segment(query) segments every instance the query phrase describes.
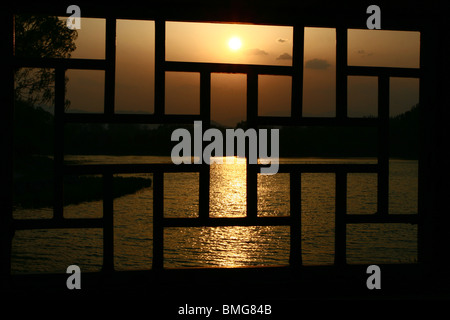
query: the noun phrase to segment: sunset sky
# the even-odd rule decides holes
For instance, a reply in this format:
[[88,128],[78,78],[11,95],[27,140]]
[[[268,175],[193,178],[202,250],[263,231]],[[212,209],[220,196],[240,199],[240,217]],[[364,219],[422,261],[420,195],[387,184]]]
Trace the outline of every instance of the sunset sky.
[[[292,62],[293,27],[288,27],[229,24],[166,22],[166,61],[237,63],[290,66]],[[152,113],[154,108],[154,21],[117,20],[116,108],[116,112],[127,113]],[[335,75],[336,69],[335,30],[327,28],[305,28],[303,103],[304,116],[335,116]],[[381,30],[348,30],[348,65],[419,68],[420,35],[416,32],[397,32]],[[246,96],[246,74],[224,74],[212,73],[211,119],[230,126],[241,120],[245,120]],[[67,98],[71,100],[70,112],[84,111],[101,112],[103,108],[104,71],[68,70],[69,79]],[[166,72],[166,112],[172,114],[182,113],[199,114],[199,96],[200,78],[199,73]],[[259,115],[290,116],[291,76],[264,76],[259,77]],[[377,99],[377,77],[348,77],[348,116],[376,115]],[[72,54],[73,58],[104,59],[105,19],[82,19],[76,49]],[[418,102],[419,83],[418,79],[391,78],[391,116],[406,111]]]

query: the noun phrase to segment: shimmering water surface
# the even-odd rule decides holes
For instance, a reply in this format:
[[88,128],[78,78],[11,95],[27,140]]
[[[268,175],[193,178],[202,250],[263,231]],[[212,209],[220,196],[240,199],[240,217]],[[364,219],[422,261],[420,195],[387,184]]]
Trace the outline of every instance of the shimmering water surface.
[[[165,228],[164,247],[165,267],[238,266],[287,265],[289,256],[289,226],[264,227],[219,227]],[[102,229],[57,229],[53,230],[25,230],[16,232],[13,242],[12,269],[14,273],[65,272],[68,265],[77,264],[84,271],[99,271],[102,264]],[[302,257],[304,265],[326,265],[334,262],[335,176],[331,173],[306,173],[301,176],[302,226]],[[153,191],[151,187],[114,199],[114,262],[116,270],[138,270],[152,268],[152,221]],[[409,224],[349,224],[347,228],[347,255],[349,263],[384,263],[414,262],[417,258],[417,226]],[[246,171],[245,160],[237,158],[234,164],[211,164],[210,188],[210,217],[241,217],[246,215]],[[198,173],[165,173],[164,216],[169,217],[198,217],[199,179]],[[417,213],[417,184],[418,162],[409,160],[390,160],[390,213]],[[289,174],[279,173],[271,176],[258,175],[258,216],[289,216]],[[348,174],[348,213],[373,214],[376,210],[376,174],[355,174]],[[100,156],[72,156],[65,159],[85,163],[127,163],[170,162],[170,157]],[[64,206],[64,216],[68,218],[102,217],[102,200]],[[280,159],[280,163],[377,163],[372,159]],[[15,208],[14,218],[51,218],[52,208],[32,209]],[[152,174],[122,175],[152,178]]]

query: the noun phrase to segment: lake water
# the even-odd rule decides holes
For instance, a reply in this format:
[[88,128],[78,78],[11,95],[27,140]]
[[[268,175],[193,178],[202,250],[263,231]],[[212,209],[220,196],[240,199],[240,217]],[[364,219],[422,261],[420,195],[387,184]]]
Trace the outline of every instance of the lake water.
[[[260,227],[218,227],[166,228],[164,235],[164,248],[165,267],[243,266],[287,265],[289,257],[289,226],[264,226]],[[65,273],[67,266],[75,263],[84,271],[100,271],[102,263],[102,229],[58,229],[54,230],[22,230],[16,232],[13,242],[12,273],[43,273],[52,272]],[[328,265],[334,263],[335,177],[332,173],[304,173],[302,177],[302,257],[304,265]],[[152,221],[153,191],[151,187],[114,199],[114,264],[116,270],[140,270],[152,268]],[[409,224],[349,224],[347,228],[347,262],[352,263],[407,263],[417,261],[417,226]],[[240,217],[246,215],[246,168],[243,159],[237,159],[234,164],[212,164],[210,186],[210,217]],[[165,217],[194,217],[198,215],[198,173],[165,173],[164,201]],[[417,188],[418,162],[410,160],[390,160],[390,192],[389,201],[390,213],[417,213]],[[273,176],[258,176],[258,216],[280,216],[289,215],[289,174],[278,173]],[[376,174],[355,174],[348,174],[348,213],[373,214],[376,210]],[[138,163],[171,162],[170,157],[124,156],[67,156],[66,160],[84,163]],[[68,218],[89,218],[102,216],[102,200],[64,206],[64,216]],[[375,159],[280,159],[280,163],[376,163]],[[52,218],[52,208],[36,209],[16,209],[13,214],[16,219],[27,218]],[[152,178],[152,174],[135,174],[127,176],[136,176]]]

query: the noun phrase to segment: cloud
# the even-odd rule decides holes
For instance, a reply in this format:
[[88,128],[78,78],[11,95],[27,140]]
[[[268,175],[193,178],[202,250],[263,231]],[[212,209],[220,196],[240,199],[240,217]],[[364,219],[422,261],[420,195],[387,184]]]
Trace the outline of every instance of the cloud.
[[277,42],[284,43],[288,41],[288,39],[279,38],[278,40],[277,38]]
[[292,55],[291,55],[287,53],[284,53],[282,54],[275,59],[277,60],[292,60]]
[[248,50],[248,54],[255,55],[259,55],[264,56],[269,54],[269,53],[263,50],[256,48],[254,49],[252,49]]
[[315,58],[317,59],[313,59],[306,61],[305,66],[305,68],[313,69],[324,70],[331,66],[326,60]]
[[373,55],[373,52],[366,52],[365,50],[361,49],[362,50],[358,50],[357,53],[358,54],[362,56],[362,57],[371,56]]

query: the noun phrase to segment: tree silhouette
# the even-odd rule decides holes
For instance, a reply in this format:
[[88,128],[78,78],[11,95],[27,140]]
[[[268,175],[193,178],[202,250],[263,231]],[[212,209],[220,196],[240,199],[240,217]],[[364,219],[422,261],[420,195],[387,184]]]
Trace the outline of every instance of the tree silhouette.
[[[53,16],[40,16],[25,14],[15,15],[15,36],[14,53],[17,57],[36,58],[70,58],[71,52],[76,49],[75,40],[78,35],[77,31],[67,28],[65,21]],[[54,99],[54,69],[42,68],[19,68],[15,70],[15,99],[29,102],[33,105],[51,103]],[[66,100],[66,108],[70,102]]]

